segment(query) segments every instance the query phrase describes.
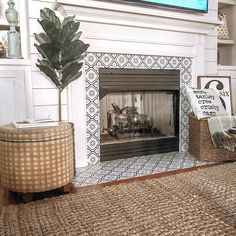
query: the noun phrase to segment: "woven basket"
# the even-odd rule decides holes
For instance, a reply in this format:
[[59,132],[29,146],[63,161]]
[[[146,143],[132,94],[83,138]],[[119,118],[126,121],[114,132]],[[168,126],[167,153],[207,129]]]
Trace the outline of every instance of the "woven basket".
[[2,184],[8,189],[13,191],[26,193],[33,192],[38,192],[50,190],[64,186],[70,182],[74,173],[74,156],[73,149],[74,151],[73,134],[73,125],[69,123],[64,123],[60,122],[59,126],[53,127],[28,128],[20,129],[15,128],[11,125],[8,125],[0,127],[0,172]]
[[223,161],[236,160],[236,152],[231,152],[224,149],[215,148],[212,142],[208,126],[208,122],[207,119],[202,119],[198,120],[191,112],[189,115],[189,152],[199,160],[210,161]]

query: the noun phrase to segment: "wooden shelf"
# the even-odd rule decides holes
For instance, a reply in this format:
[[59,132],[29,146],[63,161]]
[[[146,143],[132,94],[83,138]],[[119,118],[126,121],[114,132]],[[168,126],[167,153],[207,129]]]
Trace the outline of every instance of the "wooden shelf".
[[220,71],[222,70],[223,71],[236,71],[236,66],[228,65],[219,65],[217,67],[219,72]]
[[234,45],[235,41],[234,40],[230,40],[218,39],[218,44],[225,45]]

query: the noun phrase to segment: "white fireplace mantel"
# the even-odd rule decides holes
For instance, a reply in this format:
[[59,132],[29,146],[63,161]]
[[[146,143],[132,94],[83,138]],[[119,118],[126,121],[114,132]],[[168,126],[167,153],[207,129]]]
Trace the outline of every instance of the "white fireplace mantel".
[[220,24],[217,18],[217,12],[214,5],[216,1],[211,1],[209,5],[209,9],[208,13],[200,13],[183,11],[157,7],[153,6],[151,7],[147,5],[131,4],[124,1],[100,0],[82,0],[78,1],[70,0],[56,0],[52,8],[59,10],[63,14],[76,14],[81,22],[93,22],[105,24],[109,24],[127,26],[132,26],[144,28],[166,30],[202,34],[208,34],[209,30],[213,29],[215,26]]
[[[75,15],[77,20],[81,21],[80,29],[83,33],[82,38],[83,41],[90,44],[88,51],[90,58],[95,59],[91,68],[85,62],[83,77],[79,80],[74,82],[68,89],[70,99],[68,102],[69,120],[75,124],[76,165],[79,166],[96,163],[99,159],[99,145],[98,134],[89,133],[90,127],[99,127],[99,115],[95,115],[94,122],[89,115],[89,104],[95,108],[96,114],[99,114],[99,106],[97,106],[97,97],[88,99],[90,89],[95,96],[98,92],[98,68],[103,64],[103,59],[107,56],[113,59],[111,66],[121,66],[116,64],[120,57],[128,59],[135,56],[141,60],[146,57],[150,57],[154,60],[158,60],[162,57],[169,62],[171,57],[180,66],[182,61],[191,62],[191,66],[186,69],[182,76],[185,83],[190,83],[194,86],[196,83],[198,75],[208,75],[211,67],[210,74],[216,74],[217,70],[217,38],[215,26],[219,24],[217,17],[217,1],[213,0],[209,0],[209,9],[208,13],[200,13],[176,10],[168,8],[152,7],[147,5],[131,4],[124,1],[114,0],[57,0],[54,4],[53,8],[57,10],[63,15]],[[187,141],[187,133],[186,126],[181,135],[183,143]],[[90,88],[88,81],[90,75],[94,80]],[[180,122],[186,122],[185,117]],[[168,66],[174,66],[169,63]]]

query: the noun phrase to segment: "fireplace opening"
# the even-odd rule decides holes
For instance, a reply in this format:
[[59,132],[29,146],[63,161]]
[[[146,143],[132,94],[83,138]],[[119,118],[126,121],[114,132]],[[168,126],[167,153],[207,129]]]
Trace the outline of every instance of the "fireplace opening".
[[99,70],[100,95],[100,139],[101,161],[110,160],[135,156],[146,155],[174,151],[179,150],[179,89],[180,79],[178,70],[158,70],[136,69],[106,69],[104,68]]

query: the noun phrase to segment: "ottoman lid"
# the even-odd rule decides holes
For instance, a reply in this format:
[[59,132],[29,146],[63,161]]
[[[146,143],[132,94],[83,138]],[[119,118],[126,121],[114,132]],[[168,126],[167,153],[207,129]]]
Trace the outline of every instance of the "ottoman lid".
[[17,142],[24,142],[26,141],[31,142],[35,142],[49,140],[53,140],[63,138],[72,135],[72,126],[74,126],[70,123],[64,122],[60,122],[58,126],[30,128],[16,128],[12,125],[11,124],[5,125],[0,127],[0,141]]

